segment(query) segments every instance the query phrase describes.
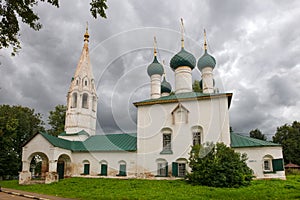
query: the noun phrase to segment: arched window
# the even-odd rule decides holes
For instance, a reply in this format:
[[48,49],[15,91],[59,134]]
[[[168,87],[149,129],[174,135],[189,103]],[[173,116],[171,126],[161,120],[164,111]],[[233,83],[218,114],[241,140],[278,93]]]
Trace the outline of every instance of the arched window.
[[200,126],[195,126],[193,127],[192,128],[192,133],[193,141],[193,145],[200,145],[201,143],[201,139],[203,131],[202,127]]
[[156,160],[157,164],[157,176],[160,177],[167,177],[168,175],[168,164],[166,160],[164,159],[158,159]]
[[161,150],[160,154],[170,154],[174,153],[172,151],[172,130],[169,128],[163,128],[161,132],[162,134],[162,152]]
[[77,106],[77,93],[76,92],[72,94],[72,101],[71,108],[76,108]]
[[180,158],[175,161],[177,162],[173,162],[172,165],[172,175],[176,177],[184,177],[186,175],[187,169],[187,160],[184,158]]
[[107,162],[108,161],[102,160],[100,163],[101,168],[100,171],[101,169],[100,174],[102,176],[107,176],[107,167],[108,169],[107,165],[108,167]]
[[273,157],[269,155],[267,155],[263,157],[263,168],[264,172],[269,172],[273,171],[272,161]]
[[120,161],[119,164],[119,174],[116,176],[127,176],[126,167],[126,162],[124,161]]
[[84,160],[83,163],[84,167],[83,172],[84,175],[86,175],[90,173],[90,164],[88,160]]
[[82,99],[82,108],[84,108],[88,109],[88,94],[86,93],[84,93]]

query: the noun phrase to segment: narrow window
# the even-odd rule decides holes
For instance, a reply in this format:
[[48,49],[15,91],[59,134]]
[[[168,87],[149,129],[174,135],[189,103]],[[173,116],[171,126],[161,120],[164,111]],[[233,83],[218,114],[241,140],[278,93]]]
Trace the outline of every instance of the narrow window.
[[85,86],[87,86],[87,80],[85,80]]
[[88,94],[86,93],[84,93],[82,99],[82,108],[84,108],[88,109]]
[[171,150],[171,134],[163,134],[163,151],[166,151]]
[[87,175],[89,174],[90,168],[90,164],[84,164],[84,174]]
[[168,165],[166,161],[161,161],[157,163],[157,168],[158,166],[157,172],[157,176],[162,177],[167,177],[168,175]]
[[73,93],[72,96],[72,101],[71,108],[76,108],[77,106],[77,93]]
[[193,132],[193,145],[200,145],[201,143],[201,133],[199,132]]
[[126,164],[124,163],[120,163],[119,170],[119,174],[117,175],[122,176],[126,176],[127,175],[126,172]]
[[273,157],[269,155],[265,155],[267,156],[264,156],[263,161],[263,168],[264,172],[272,172],[273,170],[272,161]]
[[76,80],[76,85],[80,84],[79,83],[79,80]]
[[178,163],[178,176],[180,177],[184,177],[186,174],[186,164],[184,163]]
[[107,164],[101,164],[101,174],[99,175],[103,176],[107,176]]
[[271,170],[270,165],[270,160],[264,160],[264,170],[266,171],[270,171]]

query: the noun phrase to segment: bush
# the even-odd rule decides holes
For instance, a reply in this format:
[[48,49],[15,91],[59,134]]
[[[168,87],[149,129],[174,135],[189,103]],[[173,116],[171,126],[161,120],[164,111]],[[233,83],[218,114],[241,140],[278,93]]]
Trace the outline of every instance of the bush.
[[247,166],[246,161],[247,159],[246,154],[242,154],[235,152],[232,148],[228,147],[223,143],[217,143],[216,145],[212,144],[207,144],[206,146],[198,145],[193,146],[190,153],[189,164],[192,170],[190,174],[189,172],[186,177],[188,182],[192,184],[203,185],[207,186],[220,187],[238,187],[242,186],[249,185],[252,179],[252,170]]

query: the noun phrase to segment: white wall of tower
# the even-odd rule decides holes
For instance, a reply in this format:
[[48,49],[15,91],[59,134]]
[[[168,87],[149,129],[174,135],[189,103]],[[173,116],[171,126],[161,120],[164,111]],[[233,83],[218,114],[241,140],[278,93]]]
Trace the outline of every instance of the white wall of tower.
[[214,93],[214,86],[213,73],[213,69],[210,67],[206,67],[204,68],[203,68],[201,72],[202,74],[202,83],[203,93]]
[[179,66],[175,71],[175,91],[176,95],[177,93],[192,92],[192,81],[191,68],[187,66]]
[[161,75],[157,74],[153,74],[152,76],[151,74],[151,99],[156,99],[161,97]]

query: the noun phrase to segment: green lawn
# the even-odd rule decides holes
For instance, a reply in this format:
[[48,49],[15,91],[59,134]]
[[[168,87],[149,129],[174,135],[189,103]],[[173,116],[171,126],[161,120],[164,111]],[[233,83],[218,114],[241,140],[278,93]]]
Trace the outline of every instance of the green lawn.
[[18,181],[0,181],[0,185],[3,187],[11,188],[45,194],[71,198],[84,199],[253,199],[300,199],[300,175],[289,175],[286,181],[278,180],[262,180],[252,181],[251,185],[247,187],[235,188],[218,188],[199,186],[193,186],[188,184],[182,180],[142,180],[132,179],[126,180],[94,178],[73,178],[65,179],[57,183],[46,185],[42,184],[30,185],[18,185]]

